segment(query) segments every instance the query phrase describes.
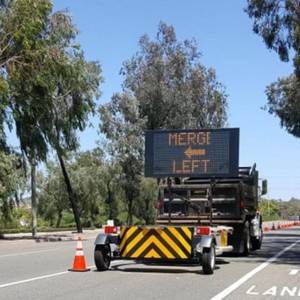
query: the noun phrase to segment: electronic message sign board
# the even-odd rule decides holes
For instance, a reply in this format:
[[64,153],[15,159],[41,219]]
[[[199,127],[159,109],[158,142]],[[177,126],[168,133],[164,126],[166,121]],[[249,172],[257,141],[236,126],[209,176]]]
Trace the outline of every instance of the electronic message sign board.
[[232,177],[238,175],[239,155],[239,128],[229,128],[227,129],[216,129],[202,130],[198,129],[192,130],[162,130],[146,131],[145,148],[145,177]]

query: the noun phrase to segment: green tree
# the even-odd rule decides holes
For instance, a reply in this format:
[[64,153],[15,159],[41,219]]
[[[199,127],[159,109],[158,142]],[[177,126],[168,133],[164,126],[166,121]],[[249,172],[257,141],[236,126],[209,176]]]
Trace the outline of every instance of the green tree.
[[105,198],[105,202],[107,207],[107,218],[110,220],[117,220],[118,222],[117,218],[120,208],[119,198],[120,196],[120,189],[119,185],[120,175],[120,166],[114,162],[113,161],[109,161],[103,166],[104,168],[102,172],[102,179],[103,185],[102,190]]
[[79,215],[84,219],[84,225],[89,227],[97,223],[106,218],[105,211],[105,195],[103,192],[104,187],[103,177],[104,177],[103,173],[105,169],[103,159],[103,153],[101,149],[97,148],[91,151],[87,151],[76,154],[73,160],[68,165],[71,183],[78,198]]
[[[116,219],[119,211],[119,192],[120,188],[118,187],[119,167],[115,164],[104,162],[104,153],[99,147],[90,151],[80,152],[68,158],[65,162],[65,166],[68,172],[72,186],[78,198],[78,210],[84,226],[98,226],[105,223],[106,219]],[[56,219],[56,227],[59,227],[64,211],[68,211],[69,207],[67,199],[67,194],[64,185],[64,181],[61,172],[59,172],[59,161],[47,162],[47,168],[39,196],[39,215],[45,218],[53,226]]]
[[4,151],[0,150],[0,217],[3,223],[10,221],[12,216],[11,214],[12,208],[15,204],[14,199],[16,191],[20,190],[24,185],[25,178],[24,173],[21,167],[19,159],[15,154],[9,154]]
[[39,215],[43,217],[45,220],[50,222],[50,226],[60,227],[64,211],[69,209],[69,205],[68,196],[65,187],[64,179],[61,173],[60,166],[56,163],[51,161],[47,163],[47,167],[46,172],[43,172],[43,178],[42,183],[40,186],[40,192],[38,196],[39,200],[38,207]]
[[300,216],[300,200],[295,198],[291,198],[289,201],[285,201],[281,203],[281,217],[286,220],[289,219],[295,219],[295,218]]
[[263,199],[260,204],[260,211],[263,217],[263,218],[264,221],[268,221],[279,220],[280,212],[280,205],[278,201],[276,200],[265,200]]
[[141,182],[139,204],[137,205],[136,212],[137,216],[145,221],[145,224],[152,225],[155,223],[155,215],[156,209],[155,211],[155,206],[158,200],[157,181],[153,179],[147,178],[143,178]]
[[76,131],[85,129],[90,114],[95,112],[96,105],[95,98],[99,96],[98,86],[102,81],[100,65],[96,62],[87,62],[79,44],[75,40],[78,31],[72,23],[70,15],[63,10],[52,14],[52,4],[50,0],[17,0],[8,2],[1,7],[0,22],[0,40],[4,46],[1,53],[1,65],[2,95],[5,105],[1,118],[10,125],[14,122],[16,133],[20,141],[21,150],[33,166],[40,161],[46,160],[50,147],[56,151],[63,174],[75,220],[78,232],[82,232],[81,223],[78,210],[78,199],[73,190],[64,161],[67,152],[78,148]]
[[206,69],[200,62],[201,55],[197,50],[197,46],[194,40],[181,42],[177,40],[174,28],[161,22],[158,27],[157,40],[152,41],[147,34],[142,36],[139,41],[140,50],[131,59],[124,62],[120,73],[124,76],[123,93],[114,94],[110,102],[100,107],[101,122],[100,130],[111,142],[111,154],[116,156],[122,168],[123,176],[122,184],[125,191],[129,215],[129,225],[132,221],[133,203],[139,199],[139,188],[142,177],[144,151],[143,130],[174,128],[215,128],[225,126],[227,119],[227,100],[223,85],[217,81],[215,72],[212,68]]
[[268,86],[266,91],[268,102],[264,109],[268,111],[270,114],[274,114],[279,117],[281,126],[285,128],[288,132],[296,137],[300,137],[300,96],[299,92],[300,86],[300,4],[298,0],[247,0],[248,4],[245,10],[249,16],[254,20],[253,31],[262,37],[268,49],[276,51],[282,61],[287,62],[293,57],[294,73],[289,76],[281,78]]

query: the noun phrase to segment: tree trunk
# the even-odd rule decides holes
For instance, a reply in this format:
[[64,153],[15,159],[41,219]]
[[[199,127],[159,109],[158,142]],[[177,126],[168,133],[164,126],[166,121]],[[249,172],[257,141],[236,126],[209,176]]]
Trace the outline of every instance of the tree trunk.
[[129,200],[128,207],[128,216],[127,220],[128,226],[132,226],[133,224],[133,218],[132,203],[133,205],[132,200]]
[[110,188],[110,181],[108,181],[107,184],[107,193],[108,195],[106,203],[107,203],[108,207],[108,219],[113,219],[113,215],[112,200],[112,192]]
[[62,171],[64,178],[65,183],[67,188],[67,190],[69,197],[70,202],[74,216],[75,221],[78,234],[79,233],[83,233],[82,228],[79,211],[78,207],[78,203],[76,195],[73,191],[69,177],[62,157],[58,153],[58,157]]
[[32,236],[35,238],[37,235],[37,208],[36,189],[36,164],[34,159],[32,159],[31,162],[31,196],[32,214]]
[[63,216],[62,212],[63,211],[59,209],[58,212],[58,216],[56,224],[56,228],[59,228],[60,226],[61,221]]

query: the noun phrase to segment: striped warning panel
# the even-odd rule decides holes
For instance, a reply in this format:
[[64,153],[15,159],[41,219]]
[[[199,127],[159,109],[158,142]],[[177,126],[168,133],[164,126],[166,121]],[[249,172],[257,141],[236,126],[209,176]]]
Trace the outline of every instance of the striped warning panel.
[[121,227],[120,236],[120,256],[124,258],[157,259],[190,259],[192,254],[192,245],[193,229],[188,227],[176,227],[168,226],[170,227],[146,228],[133,226],[131,227]]

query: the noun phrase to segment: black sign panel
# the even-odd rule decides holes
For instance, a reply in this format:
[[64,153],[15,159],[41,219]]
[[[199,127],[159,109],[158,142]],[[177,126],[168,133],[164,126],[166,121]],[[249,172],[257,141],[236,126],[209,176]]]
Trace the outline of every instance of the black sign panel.
[[146,131],[146,138],[145,167],[145,177],[206,177],[210,176],[219,177],[230,177],[238,175],[239,153],[239,128],[228,128],[230,129],[190,130]]

